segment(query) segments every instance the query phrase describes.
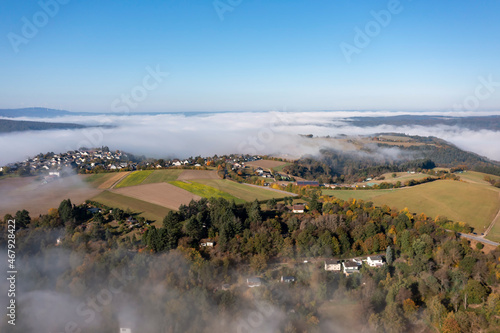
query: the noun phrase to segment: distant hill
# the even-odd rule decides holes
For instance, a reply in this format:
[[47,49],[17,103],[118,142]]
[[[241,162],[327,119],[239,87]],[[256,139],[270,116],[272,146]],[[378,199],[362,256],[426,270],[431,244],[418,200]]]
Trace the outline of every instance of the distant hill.
[[333,146],[342,147],[341,142],[348,142],[357,149],[346,150],[330,148],[324,148],[320,150],[321,156],[305,156],[284,167],[282,172],[310,180],[317,180],[328,183],[331,179],[335,182],[354,182],[367,177],[376,177],[389,172],[404,172],[421,168],[426,169],[432,168],[433,164],[440,167],[454,167],[462,165],[471,170],[500,176],[500,162],[492,160],[474,153],[465,151],[446,141],[435,137],[410,136],[396,133],[382,133],[364,137],[358,137],[340,136],[336,138],[310,138],[311,141],[318,140],[330,140]]
[[371,117],[353,117],[346,120],[352,123],[352,125],[362,127],[372,127],[380,125],[406,126],[410,125],[427,126],[443,125],[452,126],[457,126],[474,130],[486,129],[489,130],[500,130],[500,115],[486,116],[456,117],[424,115],[399,115],[397,116]]
[[8,120],[4,119],[0,119],[0,133],[5,133],[21,131],[38,130],[63,129],[79,129],[87,127],[83,125],[68,123],[58,123],[44,122],[26,121]]
[[85,115],[85,113],[79,113],[62,110],[49,109],[47,108],[33,107],[31,108],[9,109],[0,109],[0,117],[7,117],[11,118],[20,117],[29,117],[46,118],[62,116],[75,115],[81,115],[81,114]]

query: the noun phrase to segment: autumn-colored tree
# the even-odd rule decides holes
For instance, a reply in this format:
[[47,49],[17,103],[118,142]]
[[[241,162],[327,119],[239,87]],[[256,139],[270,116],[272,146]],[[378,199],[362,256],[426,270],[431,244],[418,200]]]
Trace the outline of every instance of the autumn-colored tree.
[[453,312],[449,312],[447,316],[443,322],[442,328],[441,329],[443,333],[461,333],[462,331],[459,324],[455,318],[455,316]]

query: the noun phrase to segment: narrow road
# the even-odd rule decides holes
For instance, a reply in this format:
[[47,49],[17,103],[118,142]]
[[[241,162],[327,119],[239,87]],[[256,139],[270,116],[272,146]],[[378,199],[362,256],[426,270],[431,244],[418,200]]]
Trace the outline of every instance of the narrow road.
[[491,245],[495,246],[499,246],[500,244],[500,243],[488,240],[483,238],[484,237],[471,235],[470,234],[458,233],[459,236],[462,237],[474,240],[482,243]]
[[113,184],[109,189],[110,190],[112,189],[120,182],[131,173],[127,173],[124,175]]
[[260,186],[252,184],[245,183],[241,183],[241,184],[258,188],[270,190],[281,193],[286,194],[290,196],[298,196],[297,194],[281,190],[271,188],[271,187]]
[[[496,223],[500,220],[500,209],[499,209],[496,215],[488,227],[485,231],[484,233],[484,237],[486,237],[489,232],[490,232],[492,228],[495,224]],[[500,191],[499,193],[499,201],[500,199]]]

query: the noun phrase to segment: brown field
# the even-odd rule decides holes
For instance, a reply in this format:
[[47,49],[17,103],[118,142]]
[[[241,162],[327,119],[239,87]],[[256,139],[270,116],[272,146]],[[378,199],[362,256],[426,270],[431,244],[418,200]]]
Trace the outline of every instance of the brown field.
[[121,179],[126,177],[129,173],[130,175],[130,171],[126,171],[128,172],[123,172],[117,173],[108,179],[99,186],[97,187],[100,189],[108,189],[116,183]]
[[271,160],[259,160],[257,161],[245,162],[245,165],[255,167],[259,167],[267,169],[269,169],[281,166],[282,165],[286,164],[286,162],[277,161]]
[[184,180],[205,179],[219,179],[221,178],[217,175],[217,171],[203,170],[183,170],[183,172],[178,176],[177,180],[183,181]]
[[26,209],[32,217],[38,216],[40,214],[46,214],[50,208],[57,208],[62,200],[70,198],[73,204],[79,204],[101,192],[101,189],[92,188],[83,182],[80,176],[75,175],[70,177],[62,178],[54,181],[47,184],[43,184],[34,177],[18,178],[8,178],[0,181],[0,196],[2,199],[0,202],[0,216],[2,217],[8,213],[13,214],[19,210]]
[[177,211],[181,204],[188,204],[192,199],[197,200],[201,199],[201,197],[193,194],[183,189],[167,183],[156,183],[154,184],[140,185],[131,187],[127,187],[111,190],[111,192],[134,198],[151,203],[172,209]]

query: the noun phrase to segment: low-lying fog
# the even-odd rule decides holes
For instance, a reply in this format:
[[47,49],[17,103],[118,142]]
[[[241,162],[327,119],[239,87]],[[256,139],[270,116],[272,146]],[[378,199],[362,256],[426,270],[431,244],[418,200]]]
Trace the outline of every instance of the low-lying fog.
[[[500,160],[500,132],[488,130],[475,131],[457,126],[436,125],[431,127],[415,126],[411,124],[404,126],[394,126],[358,127],[344,120],[354,116],[379,116],[405,114],[400,112],[279,112],[241,112],[189,114],[70,116],[46,119],[28,118],[18,118],[24,120],[60,122],[68,122],[91,125],[113,125],[113,128],[91,128],[75,130],[59,130],[22,132],[0,135],[0,165],[22,160],[42,152],[63,152],[83,147],[108,146],[112,149],[118,149],[140,155],[155,157],[184,157],[200,155],[204,156],[229,153],[272,154],[293,157],[298,157],[304,154],[315,154],[321,147],[319,143],[311,145],[311,141],[301,137],[297,134],[311,134],[318,136],[345,134],[350,135],[363,135],[381,132],[396,132],[414,135],[441,137],[463,149],[483,155],[496,160]],[[463,113],[440,113],[441,115],[460,116],[468,115]]]

